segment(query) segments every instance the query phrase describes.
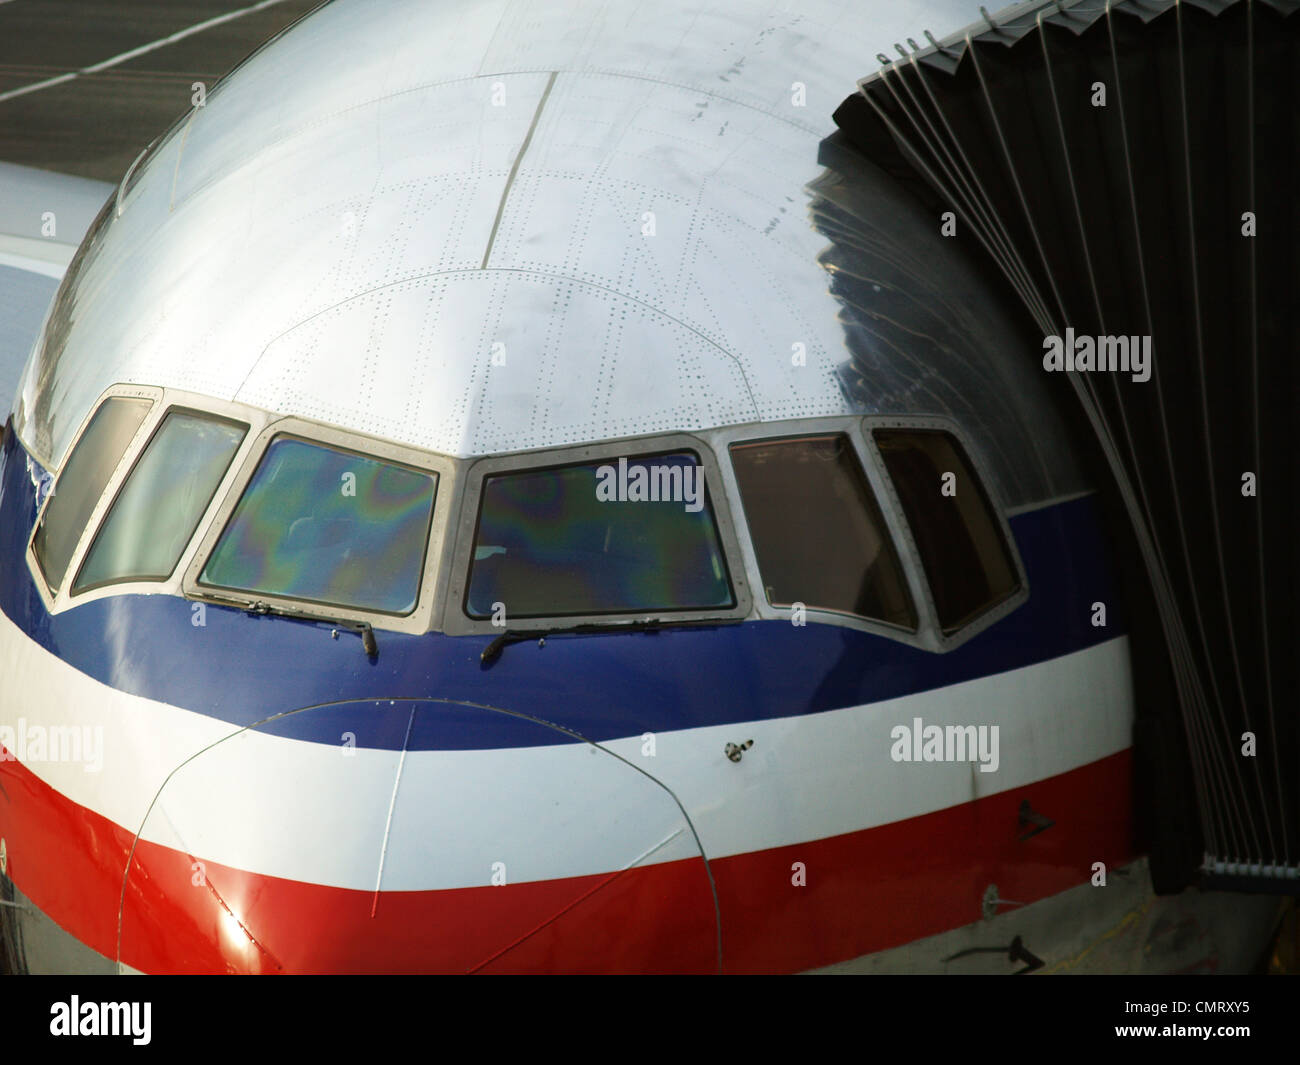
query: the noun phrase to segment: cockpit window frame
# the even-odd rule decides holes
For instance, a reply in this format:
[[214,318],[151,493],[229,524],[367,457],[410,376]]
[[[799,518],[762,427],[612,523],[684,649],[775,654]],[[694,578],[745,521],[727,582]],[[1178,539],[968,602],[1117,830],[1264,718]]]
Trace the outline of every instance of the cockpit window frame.
[[[443,561],[452,506],[459,506],[461,470],[453,458],[295,416],[272,416],[256,433],[250,432],[246,451],[238,459],[234,478],[218,492],[219,507],[202,526],[180,584],[180,594],[195,601],[255,602],[321,619],[370,624],[374,629],[420,635],[431,630],[438,603],[442,601],[447,568]],[[437,475],[433,509],[415,608],[410,614],[398,615],[295,598],[223,588],[200,583],[198,579],[273,440],[280,435]]]
[[[54,615],[102,598],[127,594],[181,594],[181,574],[191,558],[198,535],[192,536],[167,580],[121,580],[73,592],[77,575],[124,485],[167,415],[174,410],[183,410],[247,424],[249,430],[199,521],[198,531],[205,526],[247,450],[253,432],[269,418],[264,411],[177,389],[119,383],[108,388],[99,396],[76,431],[58,467],[52,492],[42,504],[28,537],[26,555],[27,567],[48,614]],[[152,404],[121,457],[93,509],[69,561],[61,588],[51,589],[33,549],[37,531],[70,459],[102,405],[112,398],[145,399]]]
[[[112,398],[147,399],[152,405],[113,471],[90,516],[69,561],[62,588],[51,590],[34,552],[34,540],[50,498],[44,500],[28,535],[26,557],[29,572],[48,613],[52,615],[104,598],[132,594],[168,595],[193,601],[258,601],[327,620],[365,622],[377,629],[418,634],[431,630],[447,577],[445,559],[447,535],[453,508],[458,507],[464,461],[299,417],[281,415],[250,406],[177,389],[117,383],[104,391],[82,421],[56,472],[53,496],[58,490],[58,478],[103,403]],[[255,472],[270,442],[280,434],[437,474],[438,479],[429,535],[424,554],[417,606],[410,614],[400,616],[307,602],[286,597],[250,594],[199,585],[197,578]],[[72,592],[76,577],[125,484],[168,414],[180,410],[244,424],[249,427],[170,576],[164,580],[122,580]]]
[[[675,623],[698,624],[711,620],[738,621],[751,616],[753,605],[748,571],[745,567],[733,516],[731,495],[724,487],[722,470],[712,447],[702,435],[668,433],[593,444],[546,448],[467,460],[454,544],[446,567],[449,577],[444,593],[439,596],[444,608],[438,627],[448,635],[500,635],[503,631],[524,632],[587,625],[612,625],[634,621],[661,621],[666,627]],[[679,453],[694,453],[704,471],[705,489],[723,553],[735,602],[734,606],[690,609],[624,611],[585,615],[553,615],[513,619],[507,614],[504,627],[488,618],[478,619],[469,616],[465,606],[484,483],[489,476],[601,461]]]
[[[105,390],[87,412],[58,463],[57,470],[50,470],[54,478],[51,489],[39,508],[27,538],[25,557],[28,570],[47,611],[53,615],[69,605],[68,587],[73,583],[89,544],[108,510],[107,499],[114,498],[129,469],[144,447],[149,435],[145,428],[156,422],[163,389],[154,387],[118,384]],[[112,398],[141,399],[150,402],[151,407],[124,451],[97,502],[68,561],[61,586],[56,589],[51,587],[36,552],[35,540],[67,469],[70,460],[102,406]]]
[[[95,525],[95,535],[86,546],[76,570],[72,572],[69,599],[81,601],[91,592],[128,585],[156,585],[171,580],[180,570],[182,561],[194,543],[196,533],[210,513],[234,467],[250,428],[245,420],[200,409],[173,401],[164,405],[149,435],[140,448],[134,449],[135,439],[131,443],[136,456],[130,466],[115,473],[116,485],[111,481],[103,496],[112,498],[112,503],[106,507],[102,519],[89,523]],[[110,578],[87,585],[78,585],[84,569],[92,557],[96,544],[108,528],[117,502],[149,453],[149,449],[159,437],[169,417],[174,414],[196,416],[211,423],[218,423],[243,430],[240,442],[231,454],[224,471],[199,514],[194,528],[184,542],[180,555],[166,578],[132,576]]]
[[[659,433],[592,444],[575,444],[479,457],[452,457],[296,416],[288,416],[177,389],[116,383],[101,394],[78,428],[55,473],[54,493],[71,457],[103,403],[114,398],[145,399],[152,404],[113,471],[76,544],[61,589],[51,590],[35,553],[34,542],[50,498],[44,500],[27,538],[26,564],[47,611],[53,615],[101,598],[129,594],[164,594],[196,601],[256,602],[321,619],[370,624],[377,629],[417,634],[438,630],[449,635],[500,635],[501,625],[469,616],[464,605],[484,483],[489,476],[613,459],[689,452],[699,459],[735,603],[731,607],[506,618],[506,629],[517,632],[626,621],[697,622],[757,619],[792,621],[793,608],[768,604],[730,453],[731,445],[841,434],[849,439],[898,556],[918,622],[915,633],[880,620],[806,607],[806,620],[861,630],[927,650],[945,652],[961,645],[1020,607],[1030,595],[1029,581],[1004,501],[978,448],[954,420],[936,415],[890,416],[853,414],[755,423],[699,431]],[[409,615],[395,615],[199,585],[198,578],[273,440],[284,435],[438,475],[416,607]],[[952,633],[943,632],[918,547],[873,433],[881,428],[946,432],[957,442],[993,511],[1018,580],[1017,590]],[[72,593],[76,577],[128,479],[167,416],[178,409],[245,424],[249,427],[171,575],[165,580],[123,580]]]
[[[880,501],[898,520],[902,539],[897,546],[905,550],[920,579],[929,635],[936,650],[946,652],[957,648],[1019,608],[1029,597],[1030,585],[1018,544],[1009,524],[1007,505],[998,492],[997,484],[981,454],[969,436],[952,420],[940,415],[883,416],[871,415],[858,418],[860,437],[871,458],[871,463],[881,475],[886,496]],[[928,579],[925,574],[920,552],[901,502],[874,437],[875,430],[909,429],[947,433],[955,440],[979,482],[990,511],[998,525],[1018,580],[1018,587],[1014,592],[950,633],[944,633]]]
[[[795,419],[728,427],[705,434],[718,452],[727,455],[723,476],[729,498],[743,515],[743,499],[729,453],[731,445],[820,437],[832,434],[847,436],[877,504],[902,569],[905,585],[917,616],[917,629],[911,630],[880,620],[807,606],[804,611],[805,621],[859,630],[924,650],[939,651],[936,618],[919,560],[906,532],[900,507],[891,493],[886,494],[885,472],[877,454],[870,450],[863,436],[861,415],[843,415]],[[748,522],[744,520],[741,548],[748,577],[754,589],[754,611],[757,618],[793,623],[793,608],[769,604]]]

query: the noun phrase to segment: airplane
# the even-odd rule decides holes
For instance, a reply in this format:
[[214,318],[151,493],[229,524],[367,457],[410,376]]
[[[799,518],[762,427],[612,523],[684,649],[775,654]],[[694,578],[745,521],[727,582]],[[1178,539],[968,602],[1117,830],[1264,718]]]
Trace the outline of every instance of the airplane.
[[[1257,965],[1280,916],[1277,897],[1169,886],[1153,860],[1177,802],[1149,796],[1134,726],[1173,703],[1143,681],[1142,576],[1108,473],[1062,379],[1042,373],[1037,340],[990,270],[958,251],[910,189],[839,136],[832,117],[880,45],[971,21],[965,0],[860,5],[700,0],[526,3],[333,0],[257,50],[140,155],[115,187],[5,166],[0,271],[0,387],[13,396],[0,451],[0,930],[9,971],[37,973],[612,973],[1246,971]],[[57,240],[39,234],[44,209],[59,218]]]

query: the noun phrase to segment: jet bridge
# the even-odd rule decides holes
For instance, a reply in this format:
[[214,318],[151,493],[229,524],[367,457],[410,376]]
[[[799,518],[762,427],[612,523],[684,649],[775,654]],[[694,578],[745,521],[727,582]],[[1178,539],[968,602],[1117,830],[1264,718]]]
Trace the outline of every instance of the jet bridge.
[[[834,114],[843,136],[935,208],[935,225],[996,265],[1044,339],[1044,372],[1065,372],[1115,479],[1149,583],[1182,721],[1165,707],[1148,707],[1138,729],[1139,772],[1194,801],[1201,843],[1182,877],[1171,865],[1169,816],[1154,826],[1151,863],[1159,885],[1176,891],[1196,872],[1202,883],[1246,891],[1300,893],[1300,716],[1297,712],[1297,530],[1300,460],[1292,434],[1300,397],[1296,360],[1300,320],[1300,4],[1293,0],[1055,0],[1014,6],[947,38],[901,41]],[[1118,359],[1150,345],[1146,376]]]

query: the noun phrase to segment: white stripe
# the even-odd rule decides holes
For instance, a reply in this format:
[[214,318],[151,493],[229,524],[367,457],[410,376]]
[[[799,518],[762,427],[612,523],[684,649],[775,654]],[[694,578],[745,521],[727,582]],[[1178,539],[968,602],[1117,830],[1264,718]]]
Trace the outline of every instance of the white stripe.
[[168,36],[112,57],[102,62],[0,94],[0,102],[45,89],[74,79],[80,76],[99,72],[171,44],[213,27],[282,2],[284,0],[261,0],[256,4],[212,18]]
[[[699,853],[672,797],[634,765],[670,787],[689,812],[709,857],[764,850],[896,822],[1052,777],[1123,750],[1131,744],[1132,705],[1126,637],[1029,667],[911,696],[831,712],[658,734],[654,758],[643,757],[640,734],[594,747],[570,744],[472,751],[409,751],[404,761],[399,751],[336,748],[234,729],[224,722],[114,690],[82,674],[37,646],[0,614],[0,724],[100,726],[107,740],[102,772],[88,773],[79,765],[32,761],[27,768],[70,799],[135,832],[165,780],[142,837],[211,861],[266,875],[372,892],[383,848],[384,891],[487,886],[499,861],[509,883],[608,873],[643,860],[666,862]],[[891,729],[918,716],[928,724],[998,725],[999,771],[983,774],[971,763],[896,763],[890,760]],[[738,765],[725,759],[725,744],[755,740]],[[203,640],[203,629],[194,629],[175,638]]]
[[[973,801],[1064,773],[1131,747],[1133,709],[1127,637],[1023,668],[908,696],[832,712],[665,734],[658,739],[655,771],[672,787],[695,821],[705,849],[711,858],[789,845],[893,823]],[[892,728],[910,725],[917,716],[927,725],[998,725],[1000,766],[997,771],[984,773],[972,762],[896,763],[890,759]],[[727,743],[755,740],[738,765],[728,762],[723,754]],[[630,752],[640,743],[623,740]]]

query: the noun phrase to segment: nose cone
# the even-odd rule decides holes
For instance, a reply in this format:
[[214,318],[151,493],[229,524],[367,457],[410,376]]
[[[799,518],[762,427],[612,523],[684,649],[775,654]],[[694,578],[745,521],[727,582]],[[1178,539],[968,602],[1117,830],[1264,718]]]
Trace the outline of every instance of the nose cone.
[[542,971],[604,972],[715,971],[718,965],[716,910],[708,873],[691,827],[671,793],[637,765],[640,740],[597,747],[547,723],[505,710],[444,700],[353,701],[299,710],[235,733],[177,767],[161,789],[137,838],[124,893],[120,961],[141,971],[266,973]]

